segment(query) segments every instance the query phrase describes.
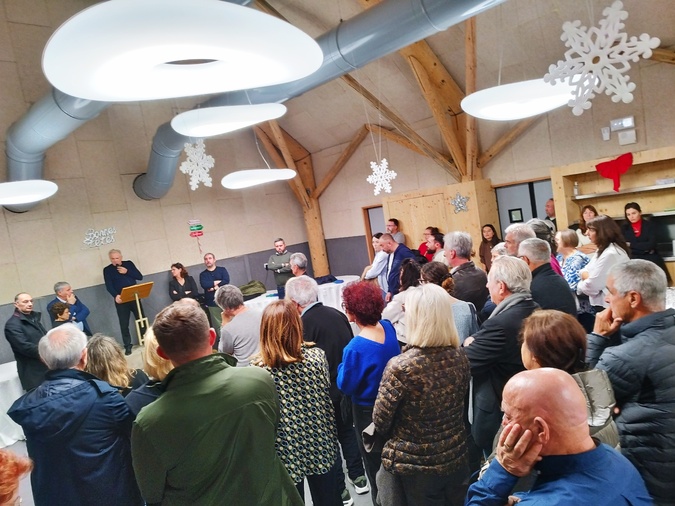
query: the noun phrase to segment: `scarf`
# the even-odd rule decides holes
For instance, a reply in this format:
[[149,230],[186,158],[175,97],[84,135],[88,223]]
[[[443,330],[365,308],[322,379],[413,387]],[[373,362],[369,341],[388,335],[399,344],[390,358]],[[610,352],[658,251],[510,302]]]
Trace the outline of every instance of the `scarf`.
[[502,302],[500,302],[492,313],[489,318],[491,318],[505,311],[523,301],[532,299],[530,291],[525,292],[513,293],[505,298]]

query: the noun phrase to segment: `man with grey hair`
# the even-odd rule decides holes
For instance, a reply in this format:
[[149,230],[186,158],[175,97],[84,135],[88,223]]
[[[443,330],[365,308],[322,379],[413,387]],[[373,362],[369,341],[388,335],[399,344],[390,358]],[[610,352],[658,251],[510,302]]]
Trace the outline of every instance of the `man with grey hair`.
[[564,278],[553,271],[550,262],[550,246],[546,241],[538,238],[530,238],[520,242],[518,257],[526,262],[532,274],[532,280],[530,290],[533,300],[543,309],[549,309],[558,310],[569,314],[576,318],[577,312],[576,301],[570,287]]
[[475,442],[483,451],[486,457],[492,450],[493,439],[499,428],[502,419],[501,406],[503,387],[512,376],[524,369],[521,357],[519,335],[522,323],[538,306],[533,300],[529,291],[531,280],[531,274],[524,260],[509,256],[503,256],[495,259],[488,275],[488,287],[492,300],[497,306],[490,316],[482,325],[479,331],[465,340],[463,344],[470,362],[473,381],[473,418],[471,433]]
[[665,309],[667,283],[665,273],[655,264],[646,260],[634,259],[612,267],[608,273],[606,301],[610,306],[596,316],[594,330],[589,336],[587,359],[590,365],[606,371],[613,386],[619,413],[615,419],[619,432],[622,453],[638,468],[656,504],[671,504],[675,494],[675,481],[672,476],[675,466],[675,376],[672,369],[675,359],[675,309]]
[[481,311],[488,297],[487,277],[484,271],[478,268],[470,259],[472,252],[472,238],[467,232],[450,232],[444,236],[444,247],[446,260],[451,269],[450,273],[454,283],[453,296],[461,300],[473,303],[477,311]]
[[238,287],[228,284],[219,287],[215,295],[215,301],[222,310],[222,326],[220,330],[220,341],[217,348],[220,352],[231,355],[237,359],[237,366],[241,367],[248,366],[250,357],[260,350],[260,329],[262,317],[262,310],[255,308],[250,308],[244,304],[243,294]]
[[303,253],[297,252],[292,254],[291,254],[289,262],[291,267],[291,271],[294,277],[302,276],[303,275],[307,275],[306,272],[308,261],[306,256]]
[[88,308],[74,293],[70,284],[64,281],[60,281],[54,284],[54,290],[56,297],[48,303],[46,310],[49,315],[53,326],[55,318],[51,311],[52,306],[56,303],[60,302],[68,304],[70,312],[70,322],[73,323],[88,336],[93,335],[86,320],[90,313]]
[[557,247],[554,240],[554,235],[545,221],[537,218],[533,218],[528,221],[527,224],[534,232],[536,237],[545,241],[549,244],[552,252],[550,256],[550,261],[552,269],[561,276],[563,276],[561,267],[555,256]]
[[[329,366],[330,384],[330,396],[334,407],[338,438],[347,464],[349,479],[358,494],[363,494],[369,491],[364,469],[359,451],[351,417],[344,417],[341,408],[342,395],[336,385],[337,369],[341,362],[344,348],[353,337],[352,329],[345,314],[338,310],[324,305],[318,301],[318,286],[315,280],[306,276],[291,278],[286,285],[286,299],[292,301],[300,312],[303,325],[303,337],[305,341],[314,343],[325,352]],[[338,480],[339,485],[345,483],[341,465]],[[343,500],[348,501],[349,493],[344,489]]]
[[31,475],[31,483],[35,504],[104,505],[143,505],[133,472],[130,449],[130,438],[133,416],[117,388],[84,371],[87,361],[86,335],[71,323],[66,323],[48,332],[39,342],[39,355],[49,369],[42,384],[16,401],[8,412],[9,416],[22,427],[26,435],[27,451],[35,465]]
[[535,232],[528,224],[522,223],[516,223],[508,226],[505,230],[504,242],[506,247],[507,253],[511,256],[517,256],[520,243],[524,240],[530,238],[535,238],[536,236]]

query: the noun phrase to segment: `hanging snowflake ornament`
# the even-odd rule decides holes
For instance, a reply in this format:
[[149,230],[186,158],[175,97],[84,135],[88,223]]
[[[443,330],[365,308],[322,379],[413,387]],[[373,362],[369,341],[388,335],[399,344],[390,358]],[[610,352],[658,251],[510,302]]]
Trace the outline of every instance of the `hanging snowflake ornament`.
[[395,171],[388,170],[388,162],[384,157],[379,165],[375,161],[369,163],[373,172],[371,175],[366,178],[367,182],[374,185],[374,195],[379,195],[382,190],[390,194],[392,189],[390,181],[395,179],[397,175]]
[[198,139],[194,145],[185,142],[184,146],[187,158],[180,166],[180,172],[190,175],[190,188],[194,191],[198,188],[200,181],[207,187],[212,187],[212,180],[209,170],[214,167],[214,158],[205,153],[205,145],[203,139]]
[[470,197],[463,197],[458,191],[454,198],[450,199],[450,203],[455,207],[454,212],[456,214],[460,212],[468,212],[467,203]]
[[575,86],[574,98],[569,101],[568,105],[573,108],[573,114],[578,116],[591,107],[591,101],[598,92],[611,96],[613,102],[631,103],[633,99],[633,92],[637,86],[630,81],[630,76],[624,75],[630,68],[630,62],[638,62],[640,57],[649,58],[652,54],[652,50],[660,45],[660,40],[645,33],[637,37],[629,37],[623,30],[628,14],[623,8],[622,2],[618,0],[603,10],[604,18],[599,21],[599,27],[588,28],[582,25],[580,20],[564,22],[561,39],[569,49],[565,53],[565,61],[560,60],[556,65],[551,65],[543,81],[553,83],[566,81]]

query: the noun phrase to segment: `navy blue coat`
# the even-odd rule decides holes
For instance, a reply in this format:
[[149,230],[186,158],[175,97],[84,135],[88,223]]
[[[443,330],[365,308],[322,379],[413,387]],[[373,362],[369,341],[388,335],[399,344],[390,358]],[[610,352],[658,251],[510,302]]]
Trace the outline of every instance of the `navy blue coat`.
[[29,318],[17,309],[5,324],[5,336],[11,347],[15,357],[19,379],[24,390],[28,391],[40,385],[43,381],[47,368],[39,357],[38,346],[39,341],[47,332],[41,322],[41,312],[32,312]]
[[388,272],[388,276],[387,280],[388,284],[389,292],[392,296],[398,293],[400,285],[400,270],[402,261],[406,258],[415,258],[415,256],[409,248],[405,244],[399,243],[397,249],[389,255],[393,255],[393,260],[390,268]]
[[131,426],[134,418],[123,398],[114,387],[90,374],[74,369],[48,371],[44,382],[38,388],[17,399],[7,414],[24,429],[28,453],[34,462],[31,481],[35,505],[104,506],[142,505],[143,501],[136,483],[131,461],[130,442]]

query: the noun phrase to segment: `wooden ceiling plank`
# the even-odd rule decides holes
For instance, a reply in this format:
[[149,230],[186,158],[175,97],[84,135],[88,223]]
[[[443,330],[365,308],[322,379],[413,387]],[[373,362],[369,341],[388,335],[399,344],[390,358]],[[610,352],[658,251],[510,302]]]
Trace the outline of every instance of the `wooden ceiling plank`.
[[349,75],[345,75],[340,78],[362,96],[402,133],[406,137],[422,151],[425,155],[429,157],[442,167],[454,178],[459,182],[461,179],[461,174],[455,165],[443,156],[420,136],[404,121],[353,78]]
[[368,134],[368,130],[364,124],[357,132],[349,144],[341,154],[337,161],[333,165],[321,182],[312,193],[312,197],[318,199],[338,174],[357,149]]
[[514,140],[543,118],[547,116],[543,114],[537,116],[531,117],[518,122],[515,126],[508,131],[489,148],[480,155],[478,159],[478,166],[482,168],[507,147]]
[[[467,94],[475,93],[476,89],[476,71],[477,63],[476,40],[476,19],[473,17],[464,22],[465,26],[465,73],[466,77],[465,90]],[[478,137],[476,119],[469,115],[465,115],[466,131],[466,173],[468,181],[473,181],[477,179],[481,179],[482,172],[478,166]]]

